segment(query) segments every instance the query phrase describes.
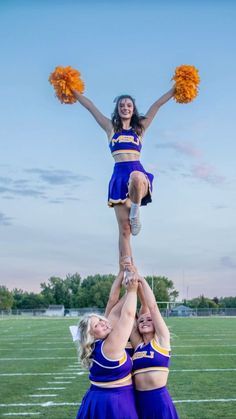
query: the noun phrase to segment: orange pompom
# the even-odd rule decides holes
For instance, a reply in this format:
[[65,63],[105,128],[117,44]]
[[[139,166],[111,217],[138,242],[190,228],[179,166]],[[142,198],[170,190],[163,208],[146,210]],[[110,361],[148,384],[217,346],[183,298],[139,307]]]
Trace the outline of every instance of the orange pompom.
[[72,91],[75,90],[82,94],[84,91],[85,86],[83,81],[81,80],[79,71],[74,69],[70,66],[65,67],[57,66],[53,72],[49,75],[49,81],[53,86],[55,90],[56,95],[61,103],[70,104],[74,104],[77,100]]
[[200,76],[199,78],[198,70],[194,66],[188,65],[181,65],[175,69],[175,73],[172,79],[177,83],[175,85],[176,89],[174,99],[179,103],[188,103],[195,99],[198,93],[198,85],[200,81]]

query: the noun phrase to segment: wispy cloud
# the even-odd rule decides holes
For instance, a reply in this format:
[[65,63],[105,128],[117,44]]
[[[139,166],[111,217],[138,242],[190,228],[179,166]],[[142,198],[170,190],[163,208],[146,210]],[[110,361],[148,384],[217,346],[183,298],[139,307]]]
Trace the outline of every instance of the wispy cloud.
[[202,154],[202,152],[190,143],[189,142],[177,141],[171,141],[167,142],[156,145],[157,148],[162,149],[172,149],[177,152],[194,158],[200,158]]
[[217,210],[220,210],[228,208],[226,205],[220,204],[216,204],[218,205],[214,205],[213,208]]
[[13,224],[11,222],[12,218],[5,215],[4,213],[0,212],[0,225],[4,225],[5,226]]
[[[91,180],[90,177],[72,172],[68,170],[52,169],[45,169],[33,168],[24,170],[24,172],[28,174],[29,178],[21,178],[15,179],[15,177],[0,177],[0,193],[4,199],[11,199],[19,196],[45,199],[52,203],[62,203],[68,200],[78,200],[78,198],[73,195],[73,191],[83,183]],[[56,196],[59,192],[61,196]],[[53,186],[53,191],[51,187],[51,186]]]
[[74,174],[73,172],[67,170],[63,170],[49,169],[48,170],[35,168],[33,169],[27,169],[26,172],[35,174],[39,175],[39,176],[42,181],[52,185],[64,185],[73,184],[73,185],[82,183],[82,182],[91,180],[91,178],[90,177],[78,174]]
[[202,163],[197,165],[192,166],[191,171],[192,177],[198,179],[199,179],[213,185],[219,185],[224,183],[226,179],[224,176],[218,174],[213,166],[206,164]]
[[225,256],[220,259],[220,261],[221,265],[227,268],[232,269],[236,269],[236,261],[235,261],[229,256]]

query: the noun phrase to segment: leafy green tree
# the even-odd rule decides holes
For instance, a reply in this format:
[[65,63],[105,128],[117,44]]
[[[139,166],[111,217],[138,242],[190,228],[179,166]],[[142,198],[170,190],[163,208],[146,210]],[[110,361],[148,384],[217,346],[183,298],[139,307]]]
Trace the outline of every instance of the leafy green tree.
[[12,309],[17,309],[21,308],[22,301],[24,298],[25,292],[23,290],[15,288],[12,292],[13,300],[14,298]]
[[0,309],[3,310],[8,310],[12,308],[13,302],[14,301],[13,298],[12,293],[4,286],[0,286]]
[[77,297],[78,307],[93,307],[104,308],[107,303],[110,291],[111,286],[116,276],[110,274],[108,275],[101,275],[97,274],[93,276],[89,276],[83,280],[80,288],[78,291]]
[[236,308],[236,297],[231,296],[229,297],[223,297],[219,299],[219,303],[220,307],[229,308]]
[[[148,276],[145,278],[149,284],[152,289],[153,287],[153,292],[157,301],[160,301],[171,302],[175,301],[179,294],[177,290],[174,289],[174,285],[172,281],[165,277],[161,276]],[[158,304],[161,308],[164,304]]]
[[208,298],[204,297],[204,295],[201,295],[198,297],[188,301],[188,303],[189,307],[194,308],[218,308],[218,304],[214,301],[214,299],[212,300]]
[[49,278],[48,283],[41,283],[41,287],[42,291],[41,292],[47,305],[52,304],[63,304],[67,308],[76,307],[77,295],[80,288],[81,280],[80,274],[76,273],[73,275],[69,275],[64,279],[57,277],[53,277]]
[[30,293],[22,290],[16,289],[14,289],[12,293],[14,300],[12,308],[15,309],[34,309],[47,307],[48,305],[44,298],[44,297],[40,292],[39,294],[31,292]]

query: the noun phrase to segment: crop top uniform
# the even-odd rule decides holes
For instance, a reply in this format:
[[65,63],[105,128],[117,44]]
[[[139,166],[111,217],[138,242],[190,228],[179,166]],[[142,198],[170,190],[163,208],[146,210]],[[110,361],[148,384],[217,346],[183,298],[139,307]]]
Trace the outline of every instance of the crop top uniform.
[[128,187],[131,173],[134,171],[142,172],[145,176],[148,182],[148,192],[146,196],[142,198],[141,205],[146,205],[152,201],[151,196],[152,190],[153,174],[146,172],[139,159],[140,157],[142,146],[142,137],[136,133],[134,129],[130,128],[129,130],[124,129],[114,133],[109,142],[109,145],[112,156],[127,154],[134,155],[138,158],[135,160],[128,160],[117,162],[115,164],[113,173],[109,183],[108,192],[108,205],[111,207],[117,204],[123,203],[127,200],[129,192]]
[[124,354],[119,360],[111,360],[105,356],[103,350],[104,340],[98,340],[95,342],[95,346],[91,356],[93,362],[90,371],[89,377],[91,384],[96,385],[106,385],[119,384],[123,385],[125,382],[131,378],[132,364],[132,360],[128,353],[124,350]]
[[133,375],[134,375],[151,371],[164,371],[169,372],[170,354],[170,350],[160,347],[153,338],[150,342],[145,345],[144,343],[140,343],[135,350],[132,358],[133,360]]
[[139,158],[142,146],[142,137],[137,134],[132,128],[128,129],[129,130],[123,129],[119,132],[115,132],[110,140],[109,145],[113,157],[116,155],[124,153],[133,154],[137,155],[137,159]]
[[92,365],[90,369],[89,379],[92,384],[84,396],[78,411],[76,419],[119,419],[123,418],[128,419],[138,419],[136,408],[134,390],[133,386],[130,382],[132,366],[132,361],[125,349],[121,358],[116,360],[112,360],[106,357],[103,351],[104,340],[97,340],[91,355]]
[[[178,413],[172,399],[166,386],[147,390],[136,390],[136,406],[139,419],[151,419],[149,418],[157,419],[161,418],[170,419],[179,419]],[[143,373],[155,371],[169,371],[170,351],[158,345],[155,339],[153,339],[145,345],[143,342],[137,346],[134,352],[133,359],[133,374],[134,376],[140,373]]]

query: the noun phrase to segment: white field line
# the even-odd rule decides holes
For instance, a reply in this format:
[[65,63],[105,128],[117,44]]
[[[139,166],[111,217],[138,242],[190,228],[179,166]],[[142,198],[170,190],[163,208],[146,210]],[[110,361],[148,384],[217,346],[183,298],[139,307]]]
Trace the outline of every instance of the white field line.
[[[196,345],[171,345],[172,348],[185,348],[196,347]],[[225,345],[223,344],[217,344],[217,347],[235,347],[236,345],[236,344]],[[215,345],[205,344],[198,344],[197,347],[215,347]]]
[[[71,346],[71,342],[65,343],[67,342],[60,342],[54,341],[56,342],[40,342],[40,344],[49,345],[56,345],[61,344],[59,345],[63,344],[67,346]],[[33,347],[31,348],[35,348],[35,343],[34,345],[31,341],[29,342],[17,342],[22,346],[29,346],[29,345]],[[10,345],[15,345],[15,342],[6,342]],[[1,339],[2,341],[2,338]]]
[[[23,352],[30,351],[46,351],[65,350],[66,348],[66,351],[71,350],[75,351],[74,350],[73,346],[72,348],[59,347],[58,349],[58,347],[54,348],[35,348],[32,346],[33,347],[28,349],[24,348],[17,348],[17,351],[25,351]],[[0,351],[9,351],[9,348],[0,348]]]
[[71,365],[67,365],[67,368],[75,368],[81,366],[78,364],[75,364]]
[[53,382],[47,382],[47,384],[55,384],[53,385],[58,384],[71,384],[71,381],[57,381]]
[[[24,334],[26,335],[21,335],[5,336],[1,337],[1,339],[9,341],[14,341],[18,340],[22,338],[23,340],[25,337],[36,338],[37,340],[41,340],[44,344],[44,339],[46,339],[42,336],[38,336],[37,334]],[[57,342],[61,342],[67,340],[69,344],[70,339],[68,337],[60,338],[61,339],[50,337],[50,341],[54,341],[49,343],[53,344]],[[46,341],[45,343],[47,343]]]
[[217,354],[173,354],[172,357],[205,357],[203,356],[207,357],[211,357],[214,356],[212,357],[225,356],[236,356],[236,354],[230,353],[225,353],[223,354],[219,353],[221,354],[215,353]]
[[59,395],[57,394],[36,394],[32,395],[29,395],[29,397],[56,397]]
[[[201,338],[203,339],[200,339],[196,337],[189,337],[177,336],[173,336],[172,339],[172,341],[179,339],[182,341],[196,341],[196,339],[199,343],[199,340],[208,341],[223,341],[223,339],[219,337],[218,338],[214,337],[215,338],[209,338],[208,336],[204,337]],[[230,336],[228,340],[232,340],[232,338],[235,342],[235,336],[231,335],[233,336],[231,338]],[[224,340],[225,342],[225,339]]]
[[196,332],[190,331],[186,331],[176,330],[175,335],[177,336],[179,334],[183,335],[202,336],[224,336],[233,335],[235,334],[231,331],[233,330],[225,331],[224,332],[224,333],[219,332],[221,331],[210,333],[207,332],[203,333],[202,331]]
[[29,416],[36,415],[34,416],[39,415],[42,413],[38,412],[26,412],[10,413],[11,412],[2,414],[4,416],[27,416],[31,415]]
[[[45,373],[40,372],[36,373],[0,373],[0,377],[3,376],[56,376],[56,379],[57,377],[62,375],[62,373]],[[63,374],[69,374],[80,375],[80,373],[74,372],[76,373],[69,372],[71,373],[64,372]]]
[[[236,368],[218,368],[220,369],[215,368],[211,369],[210,368],[206,369],[171,369],[170,372],[229,372],[236,371]],[[51,376],[59,374],[57,373],[0,373],[0,377],[6,377],[25,376]],[[80,372],[74,374],[75,376],[74,378],[79,375],[83,375],[87,373],[88,372]],[[49,383],[51,384],[56,384],[56,381],[52,382]],[[59,377],[54,377],[55,381]],[[65,377],[67,378],[65,379],[69,378],[71,377]]]
[[[39,388],[36,388],[36,390],[63,390],[67,388],[65,387],[43,387]],[[54,382],[53,384],[55,384]]]
[[209,368],[207,369],[171,369],[170,372],[229,372],[236,371],[236,368],[223,368],[219,369],[215,368]]
[[[80,407],[81,403],[73,402],[56,402],[48,401],[50,402],[40,403],[26,403],[0,404],[0,407],[17,407],[21,406],[28,407],[37,406],[46,407],[50,407],[71,406],[76,406]],[[236,398],[231,398],[227,399],[205,399],[193,400],[189,399],[185,400],[174,400],[174,403],[203,403],[207,402],[208,403],[213,403],[217,402],[222,403],[232,402],[236,402]]]
[[[62,338],[64,337],[58,339],[58,337],[52,338],[54,337],[50,337],[50,341],[45,341],[45,337],[41,336],[39,336],[36,334],[25,334],[23,335],[16,335],[2,336],[1,338],[2,340],[11,341],[20,341],[18,340],[22,338],[22,339],[26,337],[35,338],[39,341],[40,341],[44,344],[54,344],[62,342],[65,343],[65,340],[68,341],[68,345],[72,341],[67,337]],[[225,333],[207,333],[203,334],[202,332],[197,333],[187,332],[180,332],[173,334],[176,338],[180,337],[184,339],[188,339],[189,337],[190,336],[194,338],[199,339],[199,337],[204,338],[210,339],[213,337],[222,337],[220,336],[228,337],[234,337],[235,339],[235,335],[233,332]],[[27,342],[23,343],[27,345]]]
[[52,360],[59,359],[57,360],[68,359],[76,359],[76,357],[74,356],[72,357],[40,357],[18,358],[19,357],[13,358],[1,358],[0,361],[24,361],[41,360]]
[[186,400],[174,400],[174,402],[175,404],[180,403],[213,403],[217,402],[221,403],[232,402],[236,402],[236,398],[231,398],[229,399],[208,399],[190,400],[192,399]]
[[55,380],[63,380],[67,379],[65,380],[70,379],[75,379],[76,378],[76,374],[75,376],[67,376],[63,377],[63,376],[58,377],[54,377]]

